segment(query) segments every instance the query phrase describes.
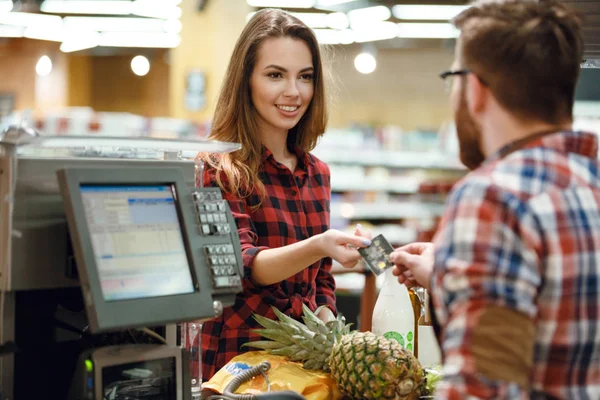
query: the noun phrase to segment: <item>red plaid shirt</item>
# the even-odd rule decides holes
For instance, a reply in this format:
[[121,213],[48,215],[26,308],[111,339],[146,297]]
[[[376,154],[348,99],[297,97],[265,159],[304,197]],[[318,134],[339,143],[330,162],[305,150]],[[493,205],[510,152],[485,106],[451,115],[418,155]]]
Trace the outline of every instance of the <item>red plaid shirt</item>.
[[[270,306],[275,306],[280,310],[297,319],[301,318],[303,302],[313,311],[320,305],[326,305],[336,313],[335,294],[335,282],[330,272],[333,263],[329,257],[309,266],[302,271],[279,283],[267,286],[255,286],[250,279],[254,257],[262,250],[290,245],[326,231],[329,227],[330,203],[330,173],[327,165],[312,155],[298,151],[298,166],[293,173],[284,165],[276,161],[270,151],[264,147],[262,165],[259,176],[265,187],[265,196],[260,207],[253,211],[252,206],[260,203],[260,196],[256,193],[244,199],[224,192],[224,197],[228,202],[238,227],[244,264],[243,292],[237,295],[234,306],[225,309],[221,317],[203,323],[201,340],[202,354],[202,380],[207,381],[234,356],[249,350],[240,348],[244,343],[261,338],[250,330],[261,327],[252,318],[253,313],[276,319]],[[214,169],[206,169],[204,176],[204,186],[217,186]]]

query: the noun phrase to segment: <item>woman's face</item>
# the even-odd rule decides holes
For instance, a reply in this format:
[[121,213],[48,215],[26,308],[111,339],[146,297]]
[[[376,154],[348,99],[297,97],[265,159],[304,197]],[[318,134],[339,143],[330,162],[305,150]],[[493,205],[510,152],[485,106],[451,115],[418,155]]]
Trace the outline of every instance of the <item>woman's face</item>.
[[314,91],[314,69],[311,52],[307,44],[302,40],[289,37],[269,38],[263,42],[258,51],[257,61],[250,79],[251,98],[258,115],[258,125],[261,135],[270,134],[285,134],[298,123],[306,111],[313,97]]

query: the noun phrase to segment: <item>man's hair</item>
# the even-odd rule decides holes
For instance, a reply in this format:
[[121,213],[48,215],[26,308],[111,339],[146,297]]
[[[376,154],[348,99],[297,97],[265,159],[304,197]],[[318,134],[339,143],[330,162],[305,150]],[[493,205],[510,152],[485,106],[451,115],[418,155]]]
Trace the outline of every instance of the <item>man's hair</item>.
[[472,70],[490,89],[501,105],[522,120],[533,119],[555,124],[571,121],[576,87],[579,76],[584,47],[581,20],[575,12],[557,0],[477,0],[469,8],[455,18],[453,23],[461,32],[457,56],[463,67]]

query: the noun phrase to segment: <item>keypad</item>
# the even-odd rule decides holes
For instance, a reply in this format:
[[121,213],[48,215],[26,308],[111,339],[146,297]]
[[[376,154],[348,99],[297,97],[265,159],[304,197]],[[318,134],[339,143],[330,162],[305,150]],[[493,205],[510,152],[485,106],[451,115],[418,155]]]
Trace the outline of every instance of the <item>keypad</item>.
[[228,207],[225,200],[223,200],[220,190],[205,190],[192,193],[195,204],[198,222],[198,229],[201,234],[206,236],[213,235],[226,235],[231,233],[232,227],[229,223],[227,216]]
[[215,244],[204,246],[204,249],[208,265],[212,273],[213,284],[215,288],[239,287],[241,284],[241,279],[237,271],[237,265],[233,244]]

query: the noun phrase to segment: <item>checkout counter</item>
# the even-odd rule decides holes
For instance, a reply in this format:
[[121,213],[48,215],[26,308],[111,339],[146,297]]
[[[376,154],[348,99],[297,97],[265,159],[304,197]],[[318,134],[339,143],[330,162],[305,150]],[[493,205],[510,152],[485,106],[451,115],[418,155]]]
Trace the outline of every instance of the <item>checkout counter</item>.
[[40,137],[29,129],[11,128],[0,135],[0,400],[45,398],[60,399],[144,399],[181,400],[191,398],[187,352],[178,345],[177,323],[207,319],[220,314],[223,308],[232,305],[236,294],[241,290],[242,261],[236,226],[226,202],[217,188],[195,188],[196,163],[181,157],[184,152],[229,152],[239,149],[239,145],[209,141],[176,141],[145,138],[89,137]]

